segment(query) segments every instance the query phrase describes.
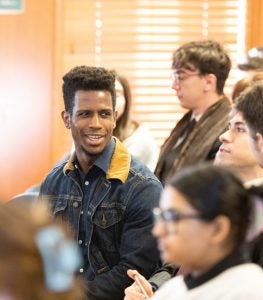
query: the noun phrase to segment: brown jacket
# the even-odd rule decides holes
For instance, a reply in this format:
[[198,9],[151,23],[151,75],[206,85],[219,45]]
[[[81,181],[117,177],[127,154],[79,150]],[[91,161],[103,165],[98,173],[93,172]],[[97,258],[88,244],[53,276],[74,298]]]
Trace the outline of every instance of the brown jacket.
[[[184,167],[196,164],[207,159],[212,148],[214,143],[218,140],[219,135],[226,129],[228,122],[228,116],[231,107],[228,99],[225,96],[208,108],[196,124],[192,131],[188,135],[180,152],[175,159],[173,164],[165,180],[169,178],[179,170]],[[159,160],[155,170],[156,176],[160,179],[166,156],[176,143],[178,139],[187,126],[191,117],[192,113],[190,110],[189,112],[185,114],[172,131],[170,135],[163,145],[161,149]],[[162,178],[162,182],[164,183],[164,178]]]

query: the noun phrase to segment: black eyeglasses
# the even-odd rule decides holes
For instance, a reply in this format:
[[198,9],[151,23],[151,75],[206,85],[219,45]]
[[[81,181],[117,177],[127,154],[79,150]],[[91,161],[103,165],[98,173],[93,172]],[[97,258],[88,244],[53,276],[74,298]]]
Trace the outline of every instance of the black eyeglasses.
[[167,221],[172,221],[177,222],[184,219],[202,219],[202,217],[200,215],[196,214],[184,214],[180,213],[174,209],[171,209],[163,211],[159,208],[155,208],[153,209],[153,213],[155,220],[155,222],[162,221],[169,222]]
[[179,83],[185,80],[190,77],[194,76],[198,76],[202,75],[200,73],[196,73],[190,74],[182,72],[172,71],[172,80],[176,82],[177,83]]

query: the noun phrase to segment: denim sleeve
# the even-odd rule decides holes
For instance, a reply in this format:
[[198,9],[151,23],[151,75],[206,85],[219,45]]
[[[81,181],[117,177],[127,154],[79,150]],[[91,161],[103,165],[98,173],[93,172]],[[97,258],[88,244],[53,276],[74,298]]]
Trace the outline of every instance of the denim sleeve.
[[110,271],[97,276],[88,287],[88,299],[121,300],[124,298],[124,289],[133,282],[127,275],[127,269],[136,269],[143,275],[148,278],[160,267],[161,263],[156,241],[152,235],[153,221],[152,209],[158,205],[162,186],[157,180],[147,179],[140,182],[134,187],[131,195],[129,195],[129,200],[124,217],[124,221],[119,250],[120,258],[119,263],[113,267]]

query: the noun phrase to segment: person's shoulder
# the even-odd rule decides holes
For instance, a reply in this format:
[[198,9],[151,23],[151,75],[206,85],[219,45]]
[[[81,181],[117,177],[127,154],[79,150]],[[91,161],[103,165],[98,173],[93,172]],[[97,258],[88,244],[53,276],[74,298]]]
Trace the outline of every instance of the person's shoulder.
[[45,178],[43,183],[48,182],[54,180],[54,179],[64,175],[64,167],[67,161],[68,160],[61,160],[63,161],[59,161],[53,168],[54,169],[51,169]]
[[[222,273],[224,279],[224,285],[228,284],[228,288],[231,293],[236,297],[240,296],[242,298],[236,298],[234,299],[261,299],[257,297],[263,294],[263,269],[259,265],[251,263],[245,263],[247,264],[242,264],[231,268]],[[240,284],[241,282],[245,282],[245,284]],[[245,298],[245,296],[249,297],[250,298]]]
[[200,299],[204,300],[215,299],[224,299],[226,298],[230,300],[233,299],[246,300],[248,299],[259,300],[258,295],[263,294],[263,272],[261,268],[255,264],[249,263],[241,264],[230,268],[222,272],[218,275],[202,284],[192,289],[188,290],[189,299]]
[[223,273],[228,274],[228,276],[232,276],[233,273],[240,274],[240,275],[247,274],[256,275],[260,275],[263,281],[263,269],[259,266],[257,264],[251,263],[243,263],[245,264],[240,264],[236,266],[232,267],[228,269]]
[[128,147],[128,149],[131,145],[138,144],[137,146],[148,144],[152,146],[155,146],[155,141],[153,133],[147,125],[143,123],[141,123],[134,131],[131,135],[124,140],[124,145]]
[[142,134],[151,135],[151,132],[147,125],[143,123],[140,123],[138,127],[136,128],[135,132]]
[[140,160],[133,155],[131,155],[131,161],[130,168],[129,172],[134,176],[137,176],[143,180],[152,180],[157,182],[160,183],[160,182],[156,176],[154,174],[144,163],[140,162]]
[[163,285],[160,289],[159,288],[151,299],[153,300],[170,299],[171,295],[176,294],[178,298],[179,299],[187,293],[187,289],[182,276],[175,276],[175,277],[169,280],[165,283]]
[[[231,289],[236,289],[237,292],[240,288],[244,289],[261,286],[262,287],[261,289],[263,293],[263,270],[259,265],[252,263],[245,263],[230,268],[226,270],[219,275],[214,278],[215,279],[210,281],[213,282],[213,281],[218,284],[224,284],[225,288],[230,290]],[[246,281],[246,287],[240,286],[240,282],[243,282]]]

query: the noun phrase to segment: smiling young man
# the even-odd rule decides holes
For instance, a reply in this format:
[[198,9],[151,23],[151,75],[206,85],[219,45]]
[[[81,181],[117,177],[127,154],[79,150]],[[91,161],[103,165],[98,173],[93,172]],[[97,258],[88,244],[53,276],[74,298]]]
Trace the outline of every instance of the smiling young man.
[[116,114],[115,75],[103,68],[80,66],[72,69],[64,76],[63,93],[65,109],[61,114],[66,128],[70,130],[74,141],[75,151],[68,160],[61,163],[52,170],[41,186],[40,198],[49,200],[52,213],[55,217],[70,223],[83,255],[83,263],[79,271],[84,277],[87,283],[87,299],[119,300],[124,298],[124,290],[131,282],[126,273],[129,268],[139,269],[148,278],[159,266],[159,254],[156,243],[151,233],[153,222],[152,209],[157,206],[162,187],[156,177],[142,164],[128,153],[127,149],[116,139],[111,136],[116,123]]
[[231,67],[231,61],[225,50],[216,41],[207,40],[198,42],[190,42],[183,45],[174,52],[172,66],[172,77],[173,75],[172,88],[175,90],[181,106],[189,111],[179,121],[162,147],[159,160],[156,168],[155,173],[162,183],[163,183],[181,169],[187,166],[193,165],[201,161],[213,159],[220,145],[218,138],[227,126],[228,116],[230,109],[230,102],[224,95],[223,88]]

